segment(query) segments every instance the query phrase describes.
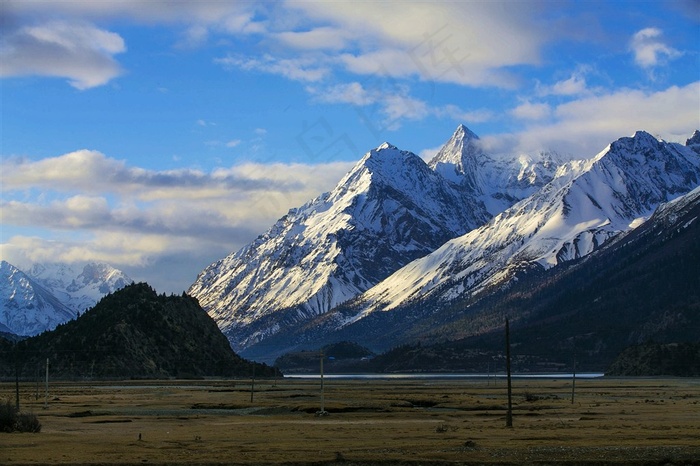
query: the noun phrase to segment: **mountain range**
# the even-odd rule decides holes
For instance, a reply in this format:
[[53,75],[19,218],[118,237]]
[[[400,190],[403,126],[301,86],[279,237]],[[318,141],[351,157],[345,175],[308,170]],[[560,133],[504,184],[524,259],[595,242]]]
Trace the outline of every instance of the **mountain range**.
[[[393,348],[370,361],[347,369],[355,372],[410,371],[504,371],[504,320],[510,318],[513,369],[517,371],[571,371],[575,360],[577,369],[596,372],[604,372],[625,348],[648,342],[667,343],[698,342],[700,320],[700,186],[689,193],[659,207],[650,219],[634,229],[619,235],[587,256],[547,269],[524,274],[508,286],[491,293],[456,299],[449,303],[418,301],[413,305],[404,305],[390,312],[378,312],[327,336],[354,341],[376,348]],[[322,340],[320,331],[306,341]],[[304,336],[310,337],[313,325],[308,325]],[[647,367],[643,369],[647,375],[656,374]]]
[[102,263],[89,263],[81,267],[72,266],[64,264],[33,264],[26,272],[3,260],[0,264],[0,331],[29,337],[54,328],[59,324],[74,318],[79,314],[92,307],[105,295],[132,283],[131,279],[121,271]]
[[[498,352],[504,318],[510,318],[521,350],[536,354],[533,364],[553,363],[539,352],[584,347],[591,368],[599,361],[609,361],[626,346],[654,337],[666,342],[698,339],[685,331],[697,324],[699,272],[686,258],[696,257],[700,172],[700,131],[696,131],[684,144],[664,142],[643,131],[618,139],[591,158],[573,160],[552,152],[506,156],[489,154],[477,135],[461,124],[434,157],[427,162],[414,154],[385,143],[365,154],[332,190],[287,213],[250,244],[205,268],[188,290],[226,336],[232,348],[246,358],[269,362],[288,352],[351,341],[377,353],[399,347],[401,351],[376,357],[388,367],[421,370],[423,362],[411,367],[401,355],[409,351],[430,367],[457,360],[485,364]],[[36,265],[24,272],[3,261],[0,265],[0,334],[35,335],[73,318],[106,295],[132,282],[121,272],[105,264],[90,264],[79,270],[63,265]]]
[[[388,319],[368,319],[377,314],[405,315],[407,309],[424,316],[435,310],[482,297],[510,287],[525,277],[580,260],[615,238],[642,225],[660,205],[687,194],[700,184],[700,132],[696,132],[684,145],[661,141],[642,131],[615,141],[590,159],[564,161],[555,153],[541,153],[536,156],[499,157],[487,154],[477,136],[462,125],[428,164],[413,154],[384,144],[366,154],[332,191],[287,214],[251,244],[206,268],[189,290],[216,321],[236,349],[250,357],[267,359],[311,343],[319,346],[351,334],[357,338],[376,331],[368,322],[383,321],[378,333],[393,334]],[[406,341],[409,335],[375,340],[371,350],[383,350]],[[433,331],[418,324],[426,335]],[[409,338],[421,338],[414,330]]]

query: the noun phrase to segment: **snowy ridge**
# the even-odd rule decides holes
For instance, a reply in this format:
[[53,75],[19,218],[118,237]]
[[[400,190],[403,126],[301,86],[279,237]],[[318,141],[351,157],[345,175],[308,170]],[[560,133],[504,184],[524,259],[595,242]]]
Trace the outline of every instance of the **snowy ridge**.
[[413,300],[432,298],[448,301],[514,279],[520,271],[532,268],[549,268],[559,263],[586,256],[608,239],[628,230],[650,215],[659,204],[669,201],[695,188],[700,182],[700,158],[690,147],[662,142],[642,131],[629,138],[621,138],[588,162],[569,164],[558,171],[556,177],[538,192],[493,218],[489,223],[447,243],[433,253],[409,264],[359,297],[361,310],[345,324],[350,324],[375,311],[387,311]]
[[361,293],[412,260],[427,254],[446,241],[484,223],[490,217],[483,205],[432,170],[417,156],[385,143],[366,154],[333,190],[296,209],[292,209],[269,230],[243,249],[206,268],[189,290],[229,336],[235,347],[243,347],[294,323],[299,323],[326,312]]
[[0,276],[0,297],[2,304],[2,313],[0,323],[4,324],[14,333],[20,335],[34,335],[54,328],[59,324],[76,317],[77,313],[92,307],[105,295],[129,285],[133,281],[122,272],[106,264],[90,263],[81,268],[64,264],[33,264],[27,273],[2,260],[2,272]]
[[73,265],[61,264],[34,264],[27,273],[31,277],[58,298],[63,304],[77,312],[81,312],[94,306],[104,295],[118,290],[132,283],[131,279],[121,271],[107,264],[101,263],[89,263],[81,267]]
[[53,329],[59,324],[75,317],[75,313],[63,304],[47,290],[27,275],[3,259],[0,263],[0,301],[2,308],[0,315],[0,323],[9,329],[14,334],[28,336],[37,334],[49,329]]
[[484,204],[491,216],[498,214],[518,201],[528,197],[554,178],[556,171],[563,163],[555,153],[540,153],[534,156],[523,154],[515,156],[491,156],[482,149],[479,137],[463,125],[460,125],[451,137],[429,163],[430,167],[447,179],[459,185]]

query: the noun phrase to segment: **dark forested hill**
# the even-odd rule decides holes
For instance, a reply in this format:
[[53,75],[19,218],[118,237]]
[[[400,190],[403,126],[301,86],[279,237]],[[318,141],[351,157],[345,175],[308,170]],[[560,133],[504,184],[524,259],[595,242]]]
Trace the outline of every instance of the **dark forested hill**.
[[[19,360],[22,376],[33,376],[39,367],[43,368],[47,358],[50,362],[50,370],[53,377],[66,378],[154,378],[220,376],[248,376],[253,372],[252,364],[235,354],[215,323],[199,305],[196,299],[186,295],[178,296],[159,295],[146,283],[131,285],[105,297],[92,309],[72,321],[59,325],[56,329],[19,342],[16,346],[5,340],[0,345],[0,376],[14,375],[16,356]],[[257,363],[255,370],[258,376],[274,375],[274,369]]]
[[700,376],[700,343],[680,343],[662,344],[649,342],[644,344],[631,346],[622,352],[611,365],[606,374],[616,376],[679,376],[696,377]]

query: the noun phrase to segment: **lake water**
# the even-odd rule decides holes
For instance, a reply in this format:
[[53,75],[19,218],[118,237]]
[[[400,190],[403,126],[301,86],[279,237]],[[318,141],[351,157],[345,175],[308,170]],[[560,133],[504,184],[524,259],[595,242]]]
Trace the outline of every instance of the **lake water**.
[[[505,379],[507,375],[503,373],[493,374],[465,373],[410,373],[382,374],[373,373],[371,374],[324,374],[324,379],[485,379],[492,378]],[[512,374],[510,378],[517,379],[573,379],[573,373],[521,373],[519,374]],[[603,377],[605,373],[578,373],[574,376],[578,379],[590,379]],[[285,374],[285,378],[296,378],[319,379],[321,374]]]

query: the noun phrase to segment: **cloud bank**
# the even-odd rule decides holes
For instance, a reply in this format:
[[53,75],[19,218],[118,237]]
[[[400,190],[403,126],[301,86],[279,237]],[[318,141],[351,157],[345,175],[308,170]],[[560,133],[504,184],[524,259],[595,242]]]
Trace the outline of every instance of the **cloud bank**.
[[[34,261],[83,262],[87,260],[105,261],[130,271],[136,278],[147,269],[177,257],[195,265],[183,275],[183,284],[161,284],[168,289],[178,286],[185,287],[194,280],[193,274],[210,263],[248,243],[289,210],[328,190],[350,169],[352,164],[341,162],[322,164],[266,164],[246,163],[206,172],[193,170],[154,171],[132,166],[96,151],[83,150],[35,161],[24,158],[9,158],[2,161],[3,184],[0,211],[4,225],[16,231],[0,248],[0,256],[16,265]],[[51,241],[31,232],[51,232]]]

